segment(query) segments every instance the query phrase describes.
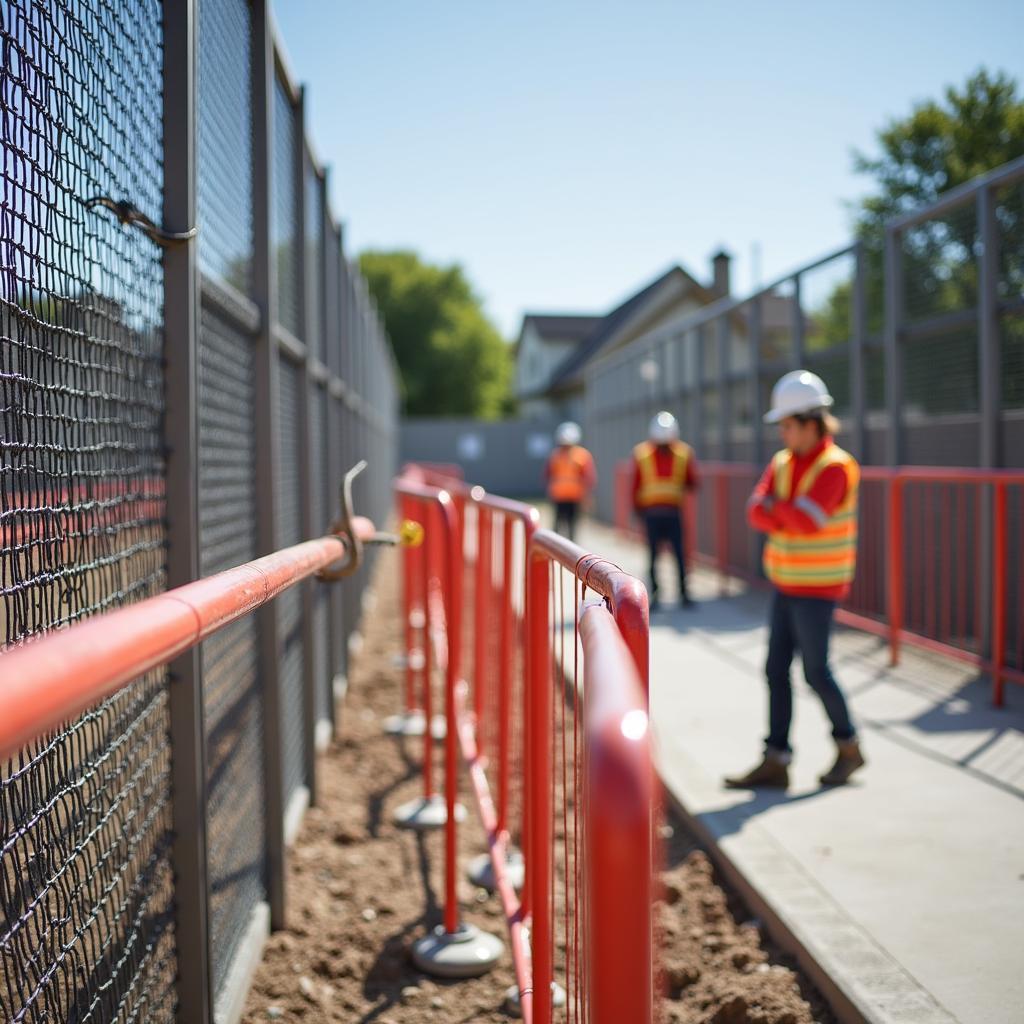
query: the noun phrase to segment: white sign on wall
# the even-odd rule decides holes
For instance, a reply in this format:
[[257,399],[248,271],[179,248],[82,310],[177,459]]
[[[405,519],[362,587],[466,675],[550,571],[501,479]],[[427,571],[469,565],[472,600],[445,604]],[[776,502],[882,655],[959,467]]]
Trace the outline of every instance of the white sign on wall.
[[459,457],[467,461],[475,461],[479,460],[483,457],[485,446],[483,439],[480,435],[472,433],[468,433],[459,436],[456,443],[456,447]]
[[546,458],[551,449],[551,439],[547,434],[541,433],[534,433],[527,436],[526,449],[528,455],[532,458]]

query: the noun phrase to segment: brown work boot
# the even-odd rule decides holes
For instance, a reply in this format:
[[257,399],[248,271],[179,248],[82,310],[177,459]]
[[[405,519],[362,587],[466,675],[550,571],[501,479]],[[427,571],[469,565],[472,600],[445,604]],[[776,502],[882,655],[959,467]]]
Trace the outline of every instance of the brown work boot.
[[845,785],[854,772],[865,765],[865,760],[856,739],[842,741],[837,741],[838,752],[836,760],[828,772],[821,776],[819,780],[822,785],[831,786]]
[[770,749],[765,754],[763,760],[756,766],[744,775],[736,777],[727,777],[724,781],[727,788],[739,789],[754,788],[787,788],[789,783],[788,770],[788,757]]

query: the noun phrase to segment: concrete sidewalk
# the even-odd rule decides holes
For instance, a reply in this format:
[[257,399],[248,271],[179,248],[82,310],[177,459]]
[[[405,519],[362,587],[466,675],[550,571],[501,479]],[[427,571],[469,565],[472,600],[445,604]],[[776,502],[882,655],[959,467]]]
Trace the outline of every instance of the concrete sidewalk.
[[[845,789],[822,789],[815,780],[834,755],[824,711],[796,668],[793,784],[787,793],[727,791],[720,779],[751,766],[759,756],[767,716],[763,665],[766,649],[766,595],[736,587],[721,597],[717,578],[698,571],[692,583],[699,605],[692,613],[674,609],[652,614],[652,714],[662,776],[672,794],[709,840],[767,922],[782,929],[844,1017],[879,1022],[1003,1024],[1024,1018],[1024,691],[1007,686],[1007,709],[992,709],[987,682],[965,666],[906,649],[900,668],[890,669],[884,644],[862,632],[838,630],[833,665],[860,727],[868,765]],[[585,524],[578,541],[645,579],[645,551],[600,525]],[[672,561],[665,556],[662,580],[674,583]]]

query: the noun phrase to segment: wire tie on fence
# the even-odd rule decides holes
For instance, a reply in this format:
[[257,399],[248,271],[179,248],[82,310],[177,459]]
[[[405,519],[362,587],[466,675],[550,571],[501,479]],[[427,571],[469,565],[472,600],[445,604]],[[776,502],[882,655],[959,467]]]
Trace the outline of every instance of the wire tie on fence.
[[183,244],[195,238],[198,233],[198,226],[183,232],[169,232],[155,223],[129,200],[125,199],[117,201],[107,196],[95,196],[85,201],[85,206],[89,209],[102,207],[111,211],[122,225],[128,225],[136,227],[145,234],[157,245],[168,248]]

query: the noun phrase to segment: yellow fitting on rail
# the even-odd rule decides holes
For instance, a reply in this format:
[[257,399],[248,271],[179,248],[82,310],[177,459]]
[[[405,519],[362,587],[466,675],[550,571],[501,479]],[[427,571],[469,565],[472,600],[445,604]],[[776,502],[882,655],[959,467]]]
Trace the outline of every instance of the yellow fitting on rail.
[[424,540],[424,528],[421,523],[410,519],[406,519],[402,521],[399,530],[399,538],[401,546],[406,547],[417,547],[421,546]]

